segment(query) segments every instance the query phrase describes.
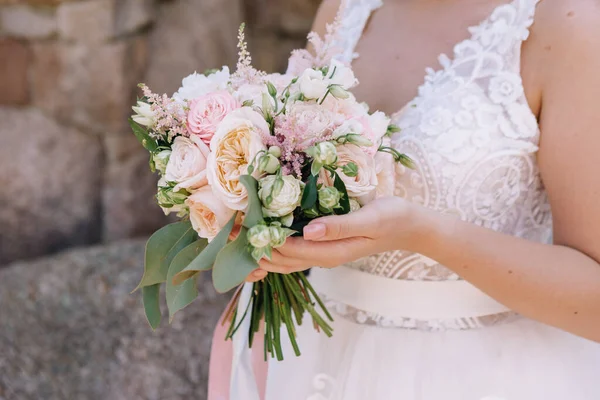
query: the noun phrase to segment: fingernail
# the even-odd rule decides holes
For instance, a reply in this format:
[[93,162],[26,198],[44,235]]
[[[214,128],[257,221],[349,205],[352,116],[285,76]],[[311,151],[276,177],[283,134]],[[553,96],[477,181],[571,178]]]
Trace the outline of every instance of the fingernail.
[[304,234],[304,238],[308,240],[313,240],[321,238],[325,235],[326,231],[326,227],[324,224],[318,223],[314,223],[316,224],[310,224],[304,227],[303,234]]

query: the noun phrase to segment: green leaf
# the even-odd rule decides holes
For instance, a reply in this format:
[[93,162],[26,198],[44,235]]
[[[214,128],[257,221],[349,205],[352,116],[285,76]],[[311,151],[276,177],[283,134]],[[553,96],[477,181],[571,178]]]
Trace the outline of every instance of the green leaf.
[[311,175],[313,176],[317,176],[323,166],[322,164],[315,161],[313,161],[311,165]]
[[243,283],[247,276],[254,270],[258,268],[258,264],[250,254],[247,236],[247,228],[243,227],[237,239],[224,247],[218,255],[213,268],[213,284],[218,293],[224,293]]
[[147,319],[149,323],[153,330],[156,330],[160,324],[161,320],[161,315],[159,299],[160,289],[160,284],[155,284],[155,285],[144,287],[142,289],[142,296],[145,313]]
[[347,214],[351,211],[350,206],[349,198],[345,184],[336,171],[331,171],[334,176],[334,186],[338,191],[342,193],[342,197],[339,203],[342,209],[342,212],[338,214]]
[[197,272],[208,270],[213,267],[218,254],[227,243],[230,234],[235,223],[236,215],[235,213],[228,223],[194,260],[179,273],[175,274],[171,280],[172,284],[177,285],[181,284],[186,280],[193,277],[199,273]]
[[239,179],[246,189],[248,194],[248,207],[246,211],[243,224],[245,228],[250,228],[260,223],[264,222],[262,211],[262,204],[258,195],[258,181],[250,175],[242,175]]
[[147,130],[137,123],[131,118],[129,118],[129,123],[133,131],[133,132],[144,148],[151,152],[155,152],[157,150],[158,146],[157,142],[152,138],[148,134]]
[[201,239],[189,245],[175,256],[169,268],[166,285],[166,296],[167,304],[171,321],[176,313],[194,301],[198,297],[197,281],[197,277],[191,278],[178,285],[174,285],[172,282],[174,276],[190,264],[202,251],[207,246],[207,239]]
[[306,210],[310,209],[314,207],[317,201],[318,197],[317,180],[317,176],[311,174],[308,178],[303,194],[301,202],[301,206],[302,210]]
[[198,238],[189,221],[187,221],[167,225],[156,232],[151,236],[146,245],[145,257],[144,274],[136,290],[142,287],[150,286],[158,283],[162,283],[166,281],[168,270],[171,262],[178,252]]

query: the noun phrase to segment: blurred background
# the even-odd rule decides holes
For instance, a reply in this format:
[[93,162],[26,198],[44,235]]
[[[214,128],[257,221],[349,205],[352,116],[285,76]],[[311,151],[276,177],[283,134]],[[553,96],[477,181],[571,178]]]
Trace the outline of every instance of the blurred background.
[[156,179],[148,170],[148,156],[129,131],[127,121],[139,81],[147,83],[155,92],[174,93],[185,75],[226,64],[233,66],[237,58],[236,37],[240,22],[247,21],[249,44],[256,67],[271,72],[284,70],[291,49],[303,47],[320,0],[0,0],[0,400],[53,399],[165,399],[205,399],[209,350],[213,328],[228,298],[212,292],[209,279],[203,280],[200,299],[180,315],[170,327],[166,323],[154,334],[145,322],[139,294],[129,295],[142,274],[144,239],[167,221],[154,202]]

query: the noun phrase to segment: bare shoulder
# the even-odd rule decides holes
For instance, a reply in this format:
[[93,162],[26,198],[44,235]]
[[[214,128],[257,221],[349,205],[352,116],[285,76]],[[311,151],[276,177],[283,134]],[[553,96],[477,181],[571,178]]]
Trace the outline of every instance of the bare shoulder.
[[324,0],[321,4],[317,13],[313,26],[312,30],[322,36],[326,33],[326,25],[333,22],[337,14],[343,0]]

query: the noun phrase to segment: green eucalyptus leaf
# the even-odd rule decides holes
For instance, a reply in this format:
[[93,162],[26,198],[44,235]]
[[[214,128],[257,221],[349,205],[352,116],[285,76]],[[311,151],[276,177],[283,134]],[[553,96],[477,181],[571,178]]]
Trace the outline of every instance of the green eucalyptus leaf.
[[173,285],[178,285],[182,283],[186,280],[195,276],[201,271],[209,270],[214,264],[218,254],[227,243],[230,234],[235,223],[236,215],[235,213],[230,220],[222,230],[217,235],[192,262],[180,272],[175,274],[171,280]]
[[146,245],[145,257],[144,274],[136,290],[143,287],[165,282],[170,264],[174,257],[185,247],[197,239],[197,235],[188,220],[167,225],[156,232],[151,236]]
[[333,170],[334,180],[334,186],[342,195],[339,203],[342,211],[338,214],[348,214],[351,210],[350,205],[349,198],[345,184],[338,174]]
[[207,244],[207,239],[201,239],[189,245],[175,256],[169,268],[166,285],[166,296],[167,304],[171,321],[176,313],[194,301],[198,297],[197,280],[197,275],[177,285],[173,284],[173,277],[189,265],[203,250]]
[[226,246],[219,253],[215,262],[212,275],[214,288],[220,293],[225,293],[241,284],[251,272],[258,268],[258,263],[252,256],[249,250],[249,245],[247,237],[247,228],[243,227],[237,239]]
[[262,204],[258,195],[258,181],[253,177],[249,175],[242,175],[239,179],[246,189],[248,194],[248,207],[246,211],[243,224],[245,228],[250,228],[260,223],[264,222],[262,211]]
[[302,210],[306,210],[310,209],[314,207],[317,201],[318,197],[317,180],[317,176],[311,174],[308,178],[303,194],[301,202],[301,206]]
[[161,320],[161,315],[159,298],[160,290],[160,284],[155,284],[155,285],[143,287],[142,290],[142,296],[145,313],[147,319],[149,324],[153,330],[156,330],[160,324]]
[[144,148],[151,152],[155,152],[157,150],[158,146],[157,142],[148,134],[147,130],[137,123],[131,118],[129,118],[129,123],[132,129],[134,134],[138,140],[142,144]]

